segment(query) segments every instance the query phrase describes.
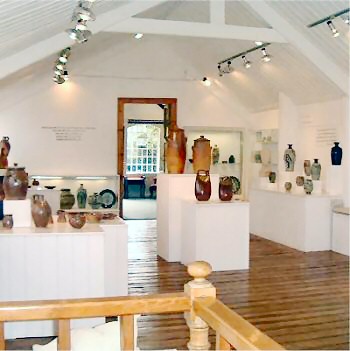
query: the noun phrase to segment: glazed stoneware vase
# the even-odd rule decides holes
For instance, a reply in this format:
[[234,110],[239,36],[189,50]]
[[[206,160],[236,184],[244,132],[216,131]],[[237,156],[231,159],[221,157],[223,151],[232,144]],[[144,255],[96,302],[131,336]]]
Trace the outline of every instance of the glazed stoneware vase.
[[179,128],[174,128],[169,130],[166,146],[166,155],[167,169],[168,173],[173,174],[182,174],[184,171],[186,159],[186,145],[187,139],[185,136],[184,130]]
[[304,183],[304,189],[306,194],[310,195],[312,193],[313,189],[313,183],[311,179],[306,179]]
[[5,195],[5,200],[23,200],[26,198],[28,186],[28,176],[26,172],[24,167],[20,167],[15,163],[13,167],[7,168],[6,174],[3,181],[3,188]]
[[334,142],[334,146],[331,149],[331,157],[332,165],[341,165],[342,157],[342,149],[339,145],[339,142]]
[[12,228],[14,223],[13,222],[13,216],[11,214],[7,214],[5,215],[4,216],[2,222],[4,228],[9,229],[11,229]]
[[292,148],[292,144],[288,144],[288,148],[286,149],[284,153],[285,171],[289,172],[293,172],[296,158],[296,154],[294,149]]
[[72,195],[70,189],[61,189],[60,200],[60,208],[65,210],[70,209],[74,206],[75,200],[75,198],[73,194]]
[[312,180],[320,180],[321,168],[321,166],[319,162],[318,163],[318,159],[314,159],[314,162],[311,167],[311,176]]
[[285,182],[284,186],[286,191],[286,192],[290,192],[292,188],[292,183],[290,182]]
[[65,214],[65,211],[61,210],[58,210],[57,213],[57,223],[65,223],[67,222]]
[[270,184],[271,183],[275,183],[276,181],[276,172],[270,172],[268,177],[269,177]]
[[192,147],[193,155],[192,160],[193,158],[193,168],[195,174],[196,172],[196,175],[199,170],[209,171],[210,170],[211,160],[211,153],[210,140],[206,139],[204,136],[200,136],[200,138],[199,138],[194,141],[194,145]]
[[45,200],[43,195],[33,195],[32,208],[32,216],[36,227],[47,227],[50,221],[51,213],[51,209],[49,205]]
[[83,184],[80,184],[80,186],[77,192],[77,196],[78,208],[83,209],[86,207],[87,197],[87,192],[85,188],[84,189]]
[[310,176],[311,174],[311,161],[309,160],[304,160],[304,171],[306,176]]
[[91,194],[88,199],[88,203],[89,203],[92,209],[99,209],[101,206],[101,198],[99,194],[95,192],[92,196]]
[[195,184],[195,195],[197,200],[200,201],[207,201],[210,199],[211,195],[211,184],[209,172],[208,170],[198,170],[197,172]]
[[226,176],[224,177],[220,177],[219,188],[219,197],[221,201],[229,201],[232,199],[233,195],[233,182],[231,178],[231,177]]
[[72,227],[78,229],[82,228],[86,222],[86,216],[84,213],[78,212],[70,213],[69,214],[69,222]]
[[212,150],[212,159],[213,165],[218,164],[220,155],[220,151],[218,146],[215,144]]
[[296,182],[297,186],[303,186],[304,184],[304,177],[302,176],[297,176],[296,178]]
[[0,142],[0,169],[4,169],[8,167],[8,157],[10,150],[11,147],[9,141],[9,137],[5,136],[4,136],[2,140]]

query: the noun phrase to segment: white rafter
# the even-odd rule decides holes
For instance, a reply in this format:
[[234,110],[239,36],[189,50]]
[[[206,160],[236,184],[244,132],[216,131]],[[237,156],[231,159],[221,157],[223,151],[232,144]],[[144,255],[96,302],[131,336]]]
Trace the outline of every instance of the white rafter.
[[265,2],[265,0],[256,1],[252,2],[248,0],[245,0],[248,5],[262,18],[266,21],[291,44],[302,54],[306,57],[346,94],[349,94],[348,75],[337,65],[312,43],[299,32],[287,21]]
[[117,32],[128,33],[141,32],[147,34],[172,35],[177,36],[196,37],[209,38],[226,39],[247,40],[251,41],[260,40],[266,42],[271,42],[284,43],[287,41],[278,33],[272,29],[230,25],[179,21],[153,19],[137,18],[131,18],[109,27],[104,30],[108,32]]
[[[0,61],[0,79],[5,77],[27,66],[47,57],[52,54],[56,53],[65,47],[71,46],[75,43],[70,39],[66,33],[60,33],[56,35],[40,42],[22,51],[8,57]],[[102,31],[107,27],[124,20],[160,4],[168,0],[150,0],[146,1],[133,1],[119,7],[103,14],[99,15],[96,21],[89,23],[89,29],[95,34]]]
[[225,24],[225,0],[210,0],[210,23],[215,24]]

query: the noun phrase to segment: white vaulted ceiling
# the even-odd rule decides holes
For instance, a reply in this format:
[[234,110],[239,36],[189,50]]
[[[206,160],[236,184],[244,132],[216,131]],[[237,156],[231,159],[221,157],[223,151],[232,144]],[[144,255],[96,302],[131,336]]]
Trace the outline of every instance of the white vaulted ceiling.
[[[259,52],[252,53],[248,58],[254,63],[250,70],[243,69],[241,59],[234,60],[235,73],[219,78],[217,74],[217,62],[254,46],[254,42],[249,40],[193,38],[190,29],[187,35],[178,36],[160,35],[146,35],[139,46],[143,48],[142,55],[154,55],[146,50],[160,51],[165,47],[164,42],[172,45],[174,54],[182,58],[187,64],[177,71],[185,72],[193,68],[203,76],[214,77],[218,83],[226,85],[239,100],[252,112],[276,107],[278,102],[278,93],[283,92],[292,98],[296,103],[303,104],[341,97],[345,95],[344,88],[332,79],[332,72],[339,77],[343,74],[346,80],[349,76],[349,27],[339,18],[333,21],[342,36],[333,38],[327,25],[323,24],[313,28],[307,28],[308,24],[348,7],[348,0],[333,0],[253,1],[249,0],[235,1],[227,0],[225,4],[225,15],[224,22],[228,25],[274,29],[282,38],[286,34],[281,26],[275,28],[259,10],[259,3],[264,2],[295,30],[309,44],[323,57],[309,55],[312,51],[304,52],[302,47],[288,40],[284,43],[272,43],[267,50],[274,57],[270,63],[264,65],[260,61]],[[70,17],[78,1],[72,0],[0,0],[0,62],[26,49],[30,52],[30,48],[63,32],[70,24]],[[194,22],[206,24],[210,23],[210,1],[175,1],[169,0],[136,14],[133,18]],[[74,49],[83,52],[85,58],[87,53],[103,56],[105,42],[110,46],[122,47],[124,56],[135,51],[134,42],[130,34],[117,34],[118,27],[114,27],[111,33],[97,33],[88,43]],[[97,0],[92,7],[98,18],[94,24],[101,24],[103,15],[114,14],[109,20],[111,25],[115,14],[123,9],[124,5],[139,1]],[[95,66],[91,66],[80,60],[79,65],[72,64],[78,75],[91,74],[108,74],[109,68],[102,62]],[[148,71],[141,66],[129,74],[147,77]],[[327,72],[319,64],[319,60],[329,66]],[[110,27],[102,29],[108,32]],[[63,48],[58,46],[57,51]]]

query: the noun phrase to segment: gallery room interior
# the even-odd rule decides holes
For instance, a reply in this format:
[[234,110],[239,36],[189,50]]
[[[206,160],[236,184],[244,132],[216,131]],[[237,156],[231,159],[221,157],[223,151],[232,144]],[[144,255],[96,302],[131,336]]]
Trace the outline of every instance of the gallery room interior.
[[1,0],[0,9],[0,350],[186,350],[276,350],[349,350],[349,207],[350,191],[349,40],[349,1],[342,0],[63,0]]

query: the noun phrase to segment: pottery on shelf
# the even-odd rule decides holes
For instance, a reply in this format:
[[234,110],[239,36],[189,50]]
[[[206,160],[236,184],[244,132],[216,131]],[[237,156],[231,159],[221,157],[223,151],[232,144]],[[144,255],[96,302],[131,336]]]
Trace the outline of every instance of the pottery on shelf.
[[229,158],[228,162],[231,164],[234,164],[235,163],[235,159],[234,155],[230,155]]
[[8,167],[8,157],[10,150],[11,147],[9,141],[9,137],[5,136],[4,136],[0,142],[0,169],[4,169]]
[[7,168],[6,174],[3,181],[3,188],[5,195],[5,200],[23,200],[26,198],[28,186],[28,176],[25,171],[25,167],[20,167],[15,163],[13,167]]
[[7,229],[11,229],[13,226],[13,218],[12,214],[5,214],[2,221],[3,227]]
[[318,163],[318,159],[314,159],[314,162],[311,167],[311,176],[312,180],[320,180],[321,168],[321,166],[319,162]]
[[294,167],[296,158],[296,154],[294,149],[292,148],[292,144],[288,144],[288,148],[286,149],[284,153],[285,171],[291,172],[294,171]]
[[303,186],[304,184],[304,177],[302,176],[297,176],[296,178],[296,182],[297,186]]
[[292,183],[290,182],[285,182],[284,186],[286,191],[289,192],[291,191],[292,187]]
[[311,179],[306,179],[304,183],[304,189],[306,194],[311,194],[313,190],[313,183]]
[[306,176],[310,176],[311,174],[311,161],[309,160],[304,160],[304,171]]
[[99,209],[101,206],[101,198],[99,194],[95,192],[96,193],[94,193],[88,197],[88,202],[92,209]]
[[103,213],[93,212],[88,212],[90,213],[86,213],[87,222],[90,223],[99,223],[103,218]]
[[169,129],[166,146],[166,154],[167,170],[169,174],[180,174],[184,173],[185,164],[186,160],[186,145],[187,139],[185,136],[184,129],[176,128]]
[[77,196],[78,208],[83,209],[86,207],[87,197],[87,192],[85,188],[84,189],[83,184],[80,184],[80,186],[77,192]]
[[71,190],[70,189],[64,188],[65,189],[61,189],[60,200],[60,209],[62,209],[66,210],[71,209],[74,205],[75,202],[75,198],[73,194],[71,194]]
[[339,145],[339,142],[334,142],[334,146],[331,149],[331,159],[332,165],[341,165],[342,157],[342,149]]
[[195,195],[197,200],[200,201],[207,201],[210,199],[211,195],[211,184],[209,172],[208,170],[198,170],[197,172],[195,184]]
[[210,140],[206,139],[204,136],[200,136],[200,138],[199,138],[194,141],[194,145],[192,147],[193,155],[192,160],[193,158],[193,168],[195,174],[196,172],[196,175],[199,170],[209,171],[210,170],[211,160],[211,153]]
[[275,183],[276,179],[276,172],[270,172],[268,177],[269,177],[270,184],[271,183]]
[[212,159],[213,165],[216,164],[218,164],[220,155],[220,151],[218,146],[215,144],[212,150]]
[[224,177],[220,177],[219,188],[219,197],[221,201],[229,201],[232,199],[233,193],[233,182],[231,178],[231,177],[226,176]]
[[72,227],[78,229],[82,228],[86,222],[86,217],[85,213],[77,212],[72,212],[68,214],[69,218],[69,222]]
[[31,213],[32,211],[32,216],[36,227],[47,227],[47,226],[50,221],[51,213],[51,209],[49,205],[46,200],[45,200],[43,195],[33,195],[32,208]]
[[66,221],[65,211],[63,210],[58,210],[57,213],[58,217],[57,218],[57,223],[66,223],[67,219]]
[[39,186],[40,184],[38,180],[34,178],[32,182],[32,186]]

